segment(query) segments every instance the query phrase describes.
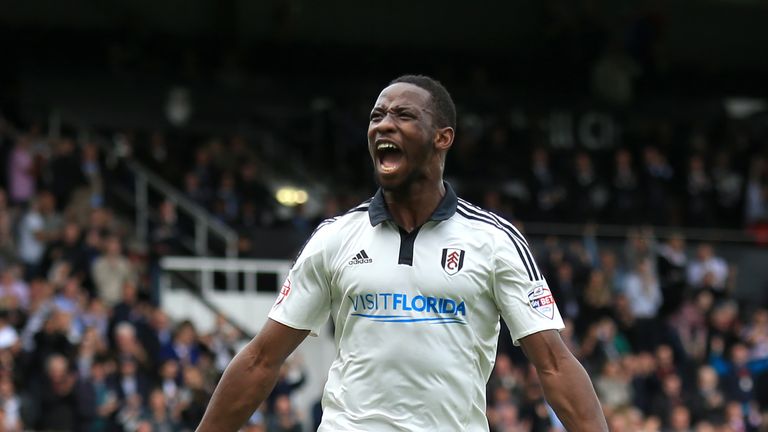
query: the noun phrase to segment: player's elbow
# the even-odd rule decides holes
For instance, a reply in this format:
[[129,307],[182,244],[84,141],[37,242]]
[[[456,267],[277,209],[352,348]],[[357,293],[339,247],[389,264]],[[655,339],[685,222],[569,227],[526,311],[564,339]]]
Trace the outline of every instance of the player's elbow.
[[264,375],[268,376],[277,374],[285,359],[275,355],[274,350],[267,349],[269,348],[263,344],[257,343],[252,343],[247,346],[244,354],[246,358],[245,366],[246,370],[249,374]]

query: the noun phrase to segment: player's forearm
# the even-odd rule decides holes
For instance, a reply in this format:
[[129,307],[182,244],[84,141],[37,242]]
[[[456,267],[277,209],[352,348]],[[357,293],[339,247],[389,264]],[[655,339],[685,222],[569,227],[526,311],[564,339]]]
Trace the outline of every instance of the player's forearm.
[[539,371],[540,380],[547,400],[554,410],[558,417],[562,421],[568,432],[585,432],[608,431],[608,429],[602,409],[589,377],[579,362],[571,356],[568,358],[560,361],[558,370]]
[[268,362],[249,345],[236,355],[225,371],[210,401],[204,416],[196,432],[210,432],[237,431],[267,397],[275,385],[279,374],[280,363]]

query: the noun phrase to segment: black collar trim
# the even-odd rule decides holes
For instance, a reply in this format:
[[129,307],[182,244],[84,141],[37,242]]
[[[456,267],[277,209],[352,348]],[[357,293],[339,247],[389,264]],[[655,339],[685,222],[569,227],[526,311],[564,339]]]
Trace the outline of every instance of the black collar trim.
[[[428,220],[437,221],[441,221],[446,220],[453,216],[456,212],[457,204],[458,200],[457,196],[449,183],[444,182],[445,190],[445,194],[439,204]],[[393,219],[387,208],[382,189],[380,188],[369,203],[368,211],[370,222],[372,226],[378,225],[385,221]]]

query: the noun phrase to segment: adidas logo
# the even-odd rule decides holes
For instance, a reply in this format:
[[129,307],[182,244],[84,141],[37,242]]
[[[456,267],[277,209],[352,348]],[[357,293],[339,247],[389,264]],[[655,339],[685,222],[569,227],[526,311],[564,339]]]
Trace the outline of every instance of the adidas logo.
[[354,256],[349,262],[348,265],[353,265],[371,263],[373,262],[372,258],[369,258],[365,251],[366,250],[362,250]]

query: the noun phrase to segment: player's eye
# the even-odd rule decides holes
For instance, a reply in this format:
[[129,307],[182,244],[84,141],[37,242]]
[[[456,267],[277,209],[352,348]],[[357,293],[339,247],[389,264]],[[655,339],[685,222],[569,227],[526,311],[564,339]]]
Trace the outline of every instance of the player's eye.
[[374,112],[370,114],[370,121],[373,122],[377,122],[381,120],[383,116],[384,115],[380,112]]

